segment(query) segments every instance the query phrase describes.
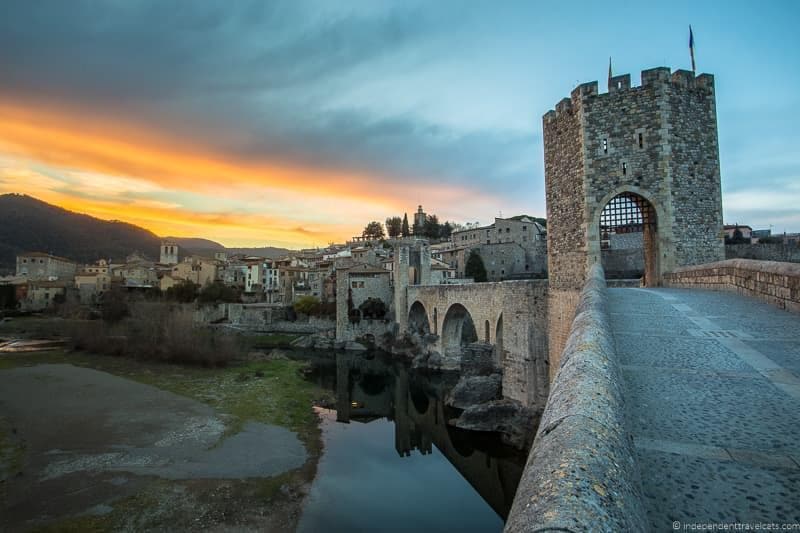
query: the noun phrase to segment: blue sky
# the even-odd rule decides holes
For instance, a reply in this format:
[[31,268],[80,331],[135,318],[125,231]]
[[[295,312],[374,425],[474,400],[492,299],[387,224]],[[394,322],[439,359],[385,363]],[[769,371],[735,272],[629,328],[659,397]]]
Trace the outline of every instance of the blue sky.
[[[609,55],[616,74],[629,73],[638,85],[640,70],[654,67],[689,68],[688,24],[695,29],[697,71],[715,74],[725,221],[781,231],[800,231],[800,164],[798,122],[800,75],[800,2],[379,2],[261,2],[8,1],[0,3],[0,166],[0,192],[25,192],[106,218],[122,218],[163,233],[203,235],[228,244],[318,245],[357,234],[367,221],[412,211],[419,202],[445,220],[490,222],[497,213],[545,215],[541,116],[580,82],[605,79]],[[116,144],[100,149],[97,139],[112,139]]]

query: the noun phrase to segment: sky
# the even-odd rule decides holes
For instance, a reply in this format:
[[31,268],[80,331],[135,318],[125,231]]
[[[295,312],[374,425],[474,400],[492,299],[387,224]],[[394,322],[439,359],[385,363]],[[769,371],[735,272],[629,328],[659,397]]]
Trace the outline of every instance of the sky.
[[541,116],[580,83],[605,79],[611,55],[615,74],[630,73],[638,86],[641,70],[658,66],[689,69],[688,24],[694,29],[697,71],[716,75],[724,221],[780,231],[800,232],[800,19],[800,1],[543,2],[523,1],[266,1],[6,0],[0,3],[0,192],[25,193],[72,210],[138,224],[160,235],[207,237],[229,246],[321,246],[359,234],[368,221],[414,212],[419,203],[442,220],[489,223],[498,215],[545,215]]

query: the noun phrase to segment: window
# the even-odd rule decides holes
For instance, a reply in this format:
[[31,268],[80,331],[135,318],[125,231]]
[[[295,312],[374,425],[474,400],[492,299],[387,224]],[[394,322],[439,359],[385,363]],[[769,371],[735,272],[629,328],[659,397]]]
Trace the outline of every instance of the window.
[[638,133],[638,145],[641,150],[643,147],[643,135],[642,133]]
[[27,259],[23,259],[22,261],[23,263],[27,263]]
[[626,162],[622,162],[622,174],[625,175],[626,175],[627,171],[627,164]]
[[506,233],[510,233],[510,228],[506,228]]
[[607,138],[603,138],[602,143],[603,150],[604,154],[607,154],[608,152],[608,142]]
[[365,282],[364,281],[360,281],[359,284],[359,288],[364,288],[365,285],[364,284]]
[[523,225],[522,227],[522,231],[527,231],[527,226]]
[[351,283],[351,287],[353,288],[357,288],[358,285],[356,281],[354,281]]
[[501,270],[501,275],[504,275],[505,273],[505,271],[503,270]]

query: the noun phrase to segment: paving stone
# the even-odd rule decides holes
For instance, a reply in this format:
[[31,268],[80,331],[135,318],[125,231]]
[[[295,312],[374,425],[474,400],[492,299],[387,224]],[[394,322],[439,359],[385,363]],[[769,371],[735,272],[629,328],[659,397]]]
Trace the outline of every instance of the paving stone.
[[[653,531],[671,530],[674,521],[689,524],[704,522],[800,522],[800,396],[793,393],[800,367],[800,317],[738,294],[676,289],[609,289],[608,308],[618,354],[624,365],[622,370],[627,390],[626,412],[639,459],[648,518]],[[734,335],[713,334],[731,331]]]

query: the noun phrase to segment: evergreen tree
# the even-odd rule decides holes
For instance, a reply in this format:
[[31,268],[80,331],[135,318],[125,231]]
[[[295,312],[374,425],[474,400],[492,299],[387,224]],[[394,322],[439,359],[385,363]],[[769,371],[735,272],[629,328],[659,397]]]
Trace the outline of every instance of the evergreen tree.
[[476,282],[487,282],[487,273],[481,257],[476,250],[472,250],[466,263],[465,268],[465,277],[472,278]]
[[426,237],[433,239],[439,238],[440,232],[440,227],[437,215],[432,215],[427,217],[426,218],[425,223],[422,229],[422,234]]
[[408,220],[407,213],[404,213],[404,216],[402,220],[401,231],[401,235],[404,237],[409,237],[410,235],[410,230]]
[[442,226],[441,228],[440,237],[445,239],[449,239],[452,233],[453,228],[450,222],[446,221]]

